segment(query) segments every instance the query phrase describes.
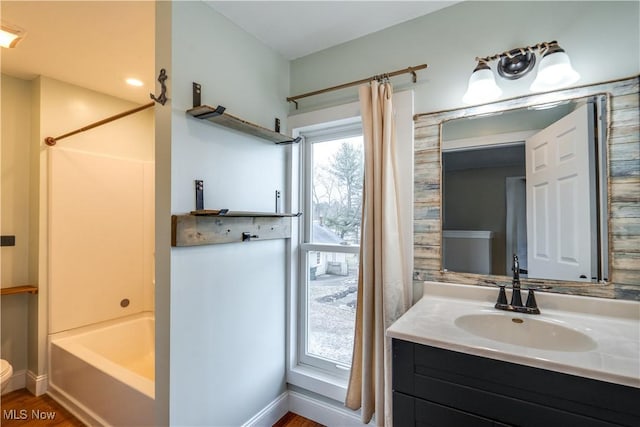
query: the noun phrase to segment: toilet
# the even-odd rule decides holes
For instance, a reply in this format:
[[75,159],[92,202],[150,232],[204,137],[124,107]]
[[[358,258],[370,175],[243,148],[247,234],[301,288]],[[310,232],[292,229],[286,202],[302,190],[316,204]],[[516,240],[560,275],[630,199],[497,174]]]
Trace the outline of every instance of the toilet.
[[0,394],[3,394],[5,391],[13,374],[13,369],[11,365],[4,359],[0,359]]

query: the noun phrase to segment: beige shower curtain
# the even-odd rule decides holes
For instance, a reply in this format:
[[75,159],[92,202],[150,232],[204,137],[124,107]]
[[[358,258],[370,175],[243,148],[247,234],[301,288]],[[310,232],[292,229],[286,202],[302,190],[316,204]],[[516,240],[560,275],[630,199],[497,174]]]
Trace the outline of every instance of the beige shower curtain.
[[396,137],[391,84],[374,82],[360,87],[360,98],[365,150],[365,166],[363,198],[363,210],[359,276],[356,312],[356,329],[352,364],[346,400],[346,406],[352,409],[362,408],[362,421],[367,424],[374,414],[378,426],[391,426],[391,352],[390,339],[385,337],[385,329],[405,312],[410,305],[409,278],[404,277],[402,241],[399,224],[396,152]]

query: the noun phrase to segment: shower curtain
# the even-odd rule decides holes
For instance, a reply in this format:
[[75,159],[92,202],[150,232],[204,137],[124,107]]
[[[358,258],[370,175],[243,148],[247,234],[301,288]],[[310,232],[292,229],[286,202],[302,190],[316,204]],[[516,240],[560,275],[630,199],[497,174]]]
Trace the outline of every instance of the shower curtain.
[[376,426],[392,426],[391,401],[391,341],[385,335],[385,330],[409,308],[411,296],[410,288],[411,280],[403,275],[403,237],[400,233],[396,154],[396,142],[392,87],[389,82],[380,83],[373,81],[368,85],[360,86],[360,98],[365,150],[365,167],[363,197],[362,229],[356,314],[356,327],[352,365],[345,405],[352,409],[362,409],[362,422],[369,423],[375,413]]

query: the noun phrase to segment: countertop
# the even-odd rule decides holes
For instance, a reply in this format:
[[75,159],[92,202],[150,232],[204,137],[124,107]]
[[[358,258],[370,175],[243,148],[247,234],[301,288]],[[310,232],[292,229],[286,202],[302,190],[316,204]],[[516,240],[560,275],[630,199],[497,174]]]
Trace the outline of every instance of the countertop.
[[[530,315],[503,311],[493,308],[498,294],[498,288],[431,282],[425,282],[423,297],[387,330],[387,336],[416,343],[564,373],[640,388],[640,302],[626,301],[537,292],[536,297],[541,315]],[[507,343],[481,337],[456,326],[455,319],[461,316],[481,313],[494,314],[498,313],[515,318],[525,319],[529,317],[561,325],[583,333],[597,342],[595,348],[584,351],[558,351],[541,349]],[[527,292],[523,290],[523,300]]]

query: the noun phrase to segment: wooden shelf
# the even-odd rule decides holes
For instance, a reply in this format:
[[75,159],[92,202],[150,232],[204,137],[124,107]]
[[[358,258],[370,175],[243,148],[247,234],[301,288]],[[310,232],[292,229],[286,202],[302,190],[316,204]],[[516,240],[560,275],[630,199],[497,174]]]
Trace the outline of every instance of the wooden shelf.
[[223,210],[197,210],[189,212],[191,215],[200,216],[230,217],[271,217],[275,218],[290,217],[297,217],[301,215],[301,213],[285,213],[263,212],[239,211],[232,211],[221,209]]
[[232,211],[228,211],[222,214],[218,211],[201,210],[181,215],[172,215],[171,220],[172,225],[171,246],[176,247],[193,246],[275,239],[290,238],[291,234],[291,218],[302,214]]
[[282,134],[247,121],[232,115],[225,112],[225,107],[219,106],[215,108],[207,105],[201,105],[188,110],[186,113],[198,119],[204,120],[245,133],[262,138],[277,144],[291,144],[300,142],[301,137],[293,138]]
[[0,289],[0,295],[11,295],[27,293],[30,294],[38,294],[38,287],[30,285],[22,285],[24,286],[19,286],[3,288]]

